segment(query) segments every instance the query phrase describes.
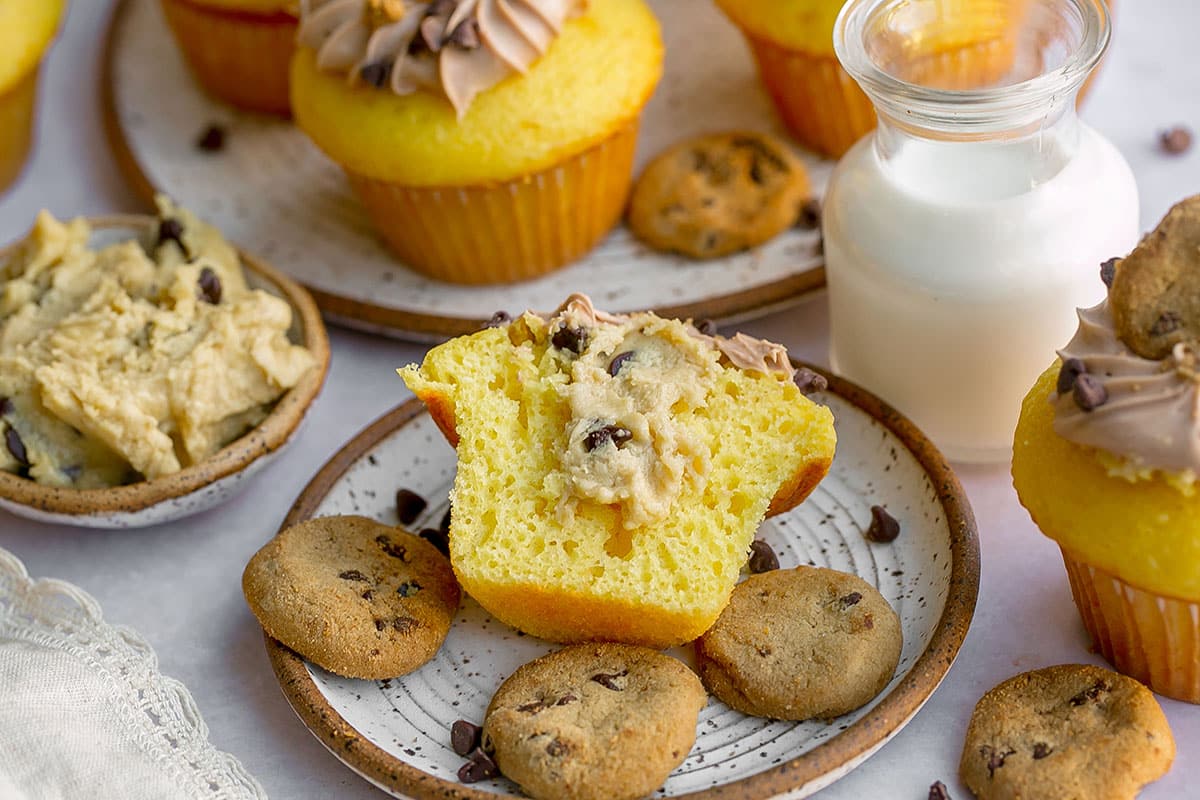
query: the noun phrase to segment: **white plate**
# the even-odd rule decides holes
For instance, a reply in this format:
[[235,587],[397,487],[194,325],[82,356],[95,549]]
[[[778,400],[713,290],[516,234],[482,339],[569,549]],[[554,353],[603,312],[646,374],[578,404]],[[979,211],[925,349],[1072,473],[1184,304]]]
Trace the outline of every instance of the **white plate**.
[[[905,642],[897,674],[881,695],[865,707],[831,722],[783,722],[745,716],[713,698],[701,714],[696,746],[657,795],[731,798],[804,797],[842,776],[885,743],[913,716],[946,674],[968,628],[978,588],[978,546],[973,518],[962,489],[937,451],[909,422],[862,390],[834,378],[829,391],[816,397],[833,409],[839,444],[830,473],[799,508],[765,521],[758,535],[773,546],[783,567],[809,563],[856,573],[878,588],[901,616]],[[449,728],[457,718],[480,722],[494,690],[517,666],[555,648],[490,618],[472,599],[466,597],[444,645],[433,660],[408,676],[379,683],[342,678],[319,669],[271,639],[267,646],[283,689],[302,720],[334,755],[396,797],[485,798],[518,790],[504,779],[466,786],[455,775],[463,760],[450,749]],[[412,529],[438,526],[455,473],[455,454],[418,401],[410,401],[371,425],[332,459],[302,493],[284,526],[315,516],[361,514],[395,525],[394,493],[400,486],[418,492],[431,503]],[[902,523],[902,534],[891,544],[871,544],[861,535],[874,504],[883,505]],[[691,664],[691,649],[677,647],[672,654]]]
[[[474,330],[497,310],[553,309],[571,292],[584,291],[615,313],[653,307],[667,316],[736,321],[772,311],[824,284],[817,232],[793,228],[753,251],[701,263],[647,250],[621,225],[593,252],[574,265],[534,281],[489,287],[463,287],[431,280],[404,267],[381,246],[340,170],[287,121],[236,112],[205,97],[188,73],[155,0],[124,0],[113,17],[106,55],[107,122],[118,160],[142,195],[162,190],[218,227],[231,240],[278,265],[310,289],[327,316],[355,327],[412,339],[433,340]],[[650,0],[662,23],[667,55],[663,80],[642,118],[637,159],[638,166],[671,143],[695,134],[739,128],[786,134],[759,80],[740,34],[708,0]],[[193,144],[202,130],[215,122],[227,128],[226,148],[218,154],[200,153]],[[832,164],[806,156],[815,191],[822,193]]]

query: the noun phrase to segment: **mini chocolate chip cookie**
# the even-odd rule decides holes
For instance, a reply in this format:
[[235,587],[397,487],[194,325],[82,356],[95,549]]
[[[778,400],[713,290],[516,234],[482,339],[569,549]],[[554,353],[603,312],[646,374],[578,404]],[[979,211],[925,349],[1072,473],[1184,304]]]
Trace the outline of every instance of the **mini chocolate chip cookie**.
[[794,224],[810,193],[805,167],[785,144],[770,136],[748,131],[704,136],[678,143],[655,158],[645,169],[633,189],[628,221],[635,235],[656,249],[677,252],[699,259],[718,258],[765,242]]
[[1181,201],[1171,209],[1156,229],[1145,237],[1130,255],[1116,262],[1109,297],[1110,306],[1118,336],[1137,354],[1150,359],[1164,359],[1179,342],[1200,343],[1200,195]]
[[401,529],[358,516],[338,516],[313,519],[284,529],[252,557],[243,574],[243,590],[249,605],[268,634],[326,670],[348,677],[378,679],[394,677],[413,671],[434,656],[446,636],[460,600],[460,591],[448,559],[428,542]]
[[523,665],[499,687],[487,710],[482,733],[482,750],[492,754],[501,772],[537,800],[629,800],[644,797],[660,787],[672,769],[682,763],[694,743],[699,712],[708,699],[696,675],[678,660],[644,647],[609,643],[594,643],[568,647]]
[[1136,680],[1092,665],[1060,665],[1020,674],[988,691],[974,707],[959,768],[965,784],[982,800],[1017,798],[1054,798],[1086,800],[1133,800],[1142,786],[1166,774],[1175,756],[1175,743],[1162,710],[1149,690]]
[[729,603],[714,625],[694,643],[701,677],[709,691],[735,709],[753,715],[786,720],[829,719],[856,709],[877,696],[892,678],[901,654],[902,634],[899,618],[877,589],[856,576],[824,568],[804,566],[788,570],[776,570],[751,576],[735,588]]

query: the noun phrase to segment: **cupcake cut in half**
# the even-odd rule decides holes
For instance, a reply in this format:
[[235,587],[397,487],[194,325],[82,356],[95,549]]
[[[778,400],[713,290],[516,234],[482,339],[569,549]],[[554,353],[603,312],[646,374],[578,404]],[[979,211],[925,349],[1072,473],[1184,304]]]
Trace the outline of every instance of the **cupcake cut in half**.
[[797,506],[827,472],[836,446],[831,411],[806,398],[791,379],[794,371],[781,346],[739,335],[729,339],[704,334],[690,324],[645,313],[613,316],[596,310],[585,296],[574,295],[552,315],[529,313],[432,349],[421,366],[411,365],[400,372],[458,451],[450,540],[451,560],[463,588],[496,617],[524,631],[555,641],[612,640],[663,647],[690,641],[708,628],[726,605],[762,517]]
[[1043,533],[1060,544],[1078,609],[1098,649],[1120,670],[1172,697],[1200,703],[1200,447],[1200,195],[1180,202],[1128,257],[1107,262],[1102,273],[1110,288],[1105,302],[1081,311],[1078,332],[1025,398],[1014,442],[1013,479],[1019,498]]

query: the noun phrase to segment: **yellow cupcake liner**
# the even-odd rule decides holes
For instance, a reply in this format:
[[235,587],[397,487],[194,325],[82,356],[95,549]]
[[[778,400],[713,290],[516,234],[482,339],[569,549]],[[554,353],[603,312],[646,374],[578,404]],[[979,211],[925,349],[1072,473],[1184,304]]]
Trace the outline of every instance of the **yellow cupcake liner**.
[[[795,138],[807,147],[836,159],[876,126],[876,114],[871,101],[832,54],[813,54],[784,47],[772,41],[744,32],[764,84],[783,120]],[[912,63],[903,78],[914,83],[946,89],[962,89],[994,83],[1012,66],[1015,43],[1008,37],[995,37],[988,40],[931,54]]]
[[194,76],[207,93],[217,99],[246,110],[285,115],[290,115],[289,86],[289,70],[299,18],[287,12],[259,13],[210,8],[185,0],[161,0],[164,13],[179,46]]
[[484,284],[520,281],[543,275],[572,262],[593,248],[619,221],[630,189],[638,125],[633,121],[590,148],[547,169],[509,181],[481,185],[426,187],[405,185],[377,180],[346,170],[349,179],[379,234],[405,264],[436,279],[463,284]]
[[0,193],[14,183],[21,173],[31,150],[36,112],[35,107],[39,69],[35,67],[11,88],[0,94]]
[[1157,693],[1192,703],[1200,703],[1200,604],[1146,592],[1063,551],[1063,557],[1075,602],[1096,649],[1119,671],[1144,683]]

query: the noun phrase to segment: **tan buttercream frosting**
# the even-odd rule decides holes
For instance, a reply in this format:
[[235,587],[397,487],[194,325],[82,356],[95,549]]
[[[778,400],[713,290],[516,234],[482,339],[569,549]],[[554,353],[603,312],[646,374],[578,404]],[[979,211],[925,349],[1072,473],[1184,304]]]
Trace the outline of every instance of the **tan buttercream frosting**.
[[1157,361],[1139,356],[1118,338],[1107,300],[1094,307],[1079,310],[1079,327],[1074,337],[1059,353],[1062,359],[1080,358],[1089,374],[1104,387],[1108,399],[1088,412],[1081,408],[1070,393],[1054,396],[1056,433],[1068,440],[1124,457],[1137,468],[1200,474],[1200,381],[1197,371],[1197,351],[1182,342],[1166,357]]
[[476,95],[515,73],[525,73],[547,49],[567,21],[585,12],[588,0],[436,0],[427,3],[408,0],[302,0],[298,43],[316,50],[319,69],[346,74],[352,84],[365,82],[404,96],[420,90],[439,92],[448,99],[461,119]]

